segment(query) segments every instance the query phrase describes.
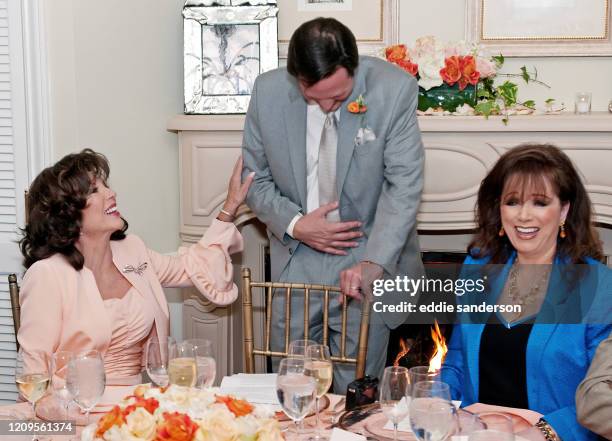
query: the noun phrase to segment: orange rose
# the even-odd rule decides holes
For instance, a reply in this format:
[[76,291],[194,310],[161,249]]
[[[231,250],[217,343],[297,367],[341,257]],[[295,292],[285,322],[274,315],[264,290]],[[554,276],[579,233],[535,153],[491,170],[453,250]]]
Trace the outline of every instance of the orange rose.
[[114,406],[112,410],[104,415],[98,420],[96,433],[96,437],[101,438],[104,433],[109,429],[115,425],[121,426],[126,423],[125,417],[121,410],[120,406]]
[[475,86],[478,82],[480,74],[476,69],[476,62],[473,56],[463,56],[461,62],[461,77],[459,80],[459,90],[464,90],[468,83]]
[[159,403],[157,399],[153,398],[146,399],[142,398],[136,397],[136,402],[128,406],[124,409],[124,415],[126,416],[133,412],[136,408],[141,407],[151,414],[153,414],[158,407],[159,407]]
[[216,402],[225,404],[229,411],[233,413],[237,417],[245,416],[251,413],[254,408],[251,404],[244,400],[239,400],[229,396],[216,396]]
[[193,439],[198,427],[198,425],[192,421],[188,415],[176,412],[172,413],[164,412],[163,416],[164,422],[159,425],[157,429],[157,434],[156,441],[190,441]]
[[461,64],[459,56],[452,56],[445,59],[445,67],[440,70],[440,74],[443,81],[452,86],[461,78]]
[[413,63],[409,60],[401,60],[396,63],[396,64],[411,75],[416,76],[418,72],[418,64],[414,63]]
[[360,112],[360,108],[359,104],[355,101],[352,102],[347,105],[347,110],[351,113],[358,113]]
[[408,53],[406,46],[402,44],[394,45],[386,48],[385,53],[386,59],[391,62],[395,63],[406,58]]

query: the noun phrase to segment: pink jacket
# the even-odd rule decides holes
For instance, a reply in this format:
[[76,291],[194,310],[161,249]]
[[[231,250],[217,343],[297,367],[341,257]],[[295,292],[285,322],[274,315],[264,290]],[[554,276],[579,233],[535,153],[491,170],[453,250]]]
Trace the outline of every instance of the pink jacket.
[[[92,273],[87,267],[77,272],[60,253],[32,264],[25,274],[20,292],[21,322],[18,337],[22,350],[27,353],[34,350],[43,351],[49,354],[62,350],[77,352],[96,349],[105,355],[111,339],[111,325]],[[232,280],[233,274],[230,254],[242,251],[243,245],[242,237],[233,224],[215,220],[199,242],[189,247],[181,247],[176,255],[162,255],[148,249],[140,238],[131,234],[121,241],[111,241],[111,248],[115,265],[138,292],[154,305],[155,315],[155,333],[161,342],[166,342],[169,331],[169,314],[167,302],[162,287],[185,287],[194,286],[210,301],[219,305],[228,305],[237,299],[238,289]]]

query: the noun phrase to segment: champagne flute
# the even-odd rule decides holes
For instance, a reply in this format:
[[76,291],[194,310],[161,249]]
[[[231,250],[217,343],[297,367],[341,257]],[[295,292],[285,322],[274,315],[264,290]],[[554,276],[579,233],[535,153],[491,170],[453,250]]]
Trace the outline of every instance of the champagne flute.
[[425,441],[441,441],[449,439],[455,432],[457,428],[457,413],[455,408],[450,399],[450,389],[447,383],[436,381],[423,381],[413,385],[412,397],[409,409],[411,426],[415,436],[420,440]]
[[393,423],[394,431],[394,441],[398,440],[398,424],[408,415],[408,398],[410,394],[410,382],[408,369],[400,366],[390,366],[385,368],[383,375],[380,391],[379,401],[383,414]]
[[152,337],[147,343],[145,350],[145,360],[146,370],[149,377],[158,387],[166,387],[168,384],[168,354],[167,350],[162,353],[160,344],[158,339]]
[[486,412],[478,414],[479,419],[484,423],[485,428],[472,431],[469,435],[468,441],[514,441],[515,438],[513,429],[513,425],[511,417],[503,413],[489,412]]
[[206,339],[190,339],[185,341],[191,343],[194,347],[196,356],[197,370],[197,379],[196,386],[200,388],[207,388],[212,386],[216,377],[216,363],[215,361],[213,345],[211,341]]
[[305,365],[306,361],[302,358],[287,358],[280,361],[276,383],[277,395],[283,411],[288,417],[294,421],[298,439],[302,431],[302,422],[305,417],[312,409],[316,395],[316,382],[314,378],[305,374]]
[[69,351],[57,351],[52,355],[50,367],[51,379],[51,389],[56,400],[61,404],[64,411],[64,418],[68,420],[68,411],[69,405],[73,398],[68,388],[66,380],[69,363],[74,359],[74,353]]
[[168,359],[168,376],[170,384],[187,387],[191,387],[195,386],[197,379],[197,368],[195,350],[194,346],[190,343],[186,342],[174,343],[170,345]]
[[86,424],[89,424],[89,416],[91,411],[98,403],[104,393],[106,383],[106,379],[103,359],[99,351],[95,350],[91,350],[77,355],[68,363],[68,368],[66,380],[67,387],[75,402],[86,415]]
[[306,353],[307,346],[317,345],[317,342],[312,340],[300,339],[299,340],[295,340],[290,343],[288,350],[289,357],[305,357]]
[[306,348],[305,369],[305,374],[314,377],[316,384],[316,435],[310,440],[324,440],[329,438],[323,436],[321,430],[319,416],[319,408],[320,398],[324,396],[328,391],[332,383],[333,373],[333,366],[330,351],[328,346],[315,344],[317,345],[311,345]]
[[17,388],[21,396],[27,400],[32,406],[33,417],[36,417],[36,404],[39,399],[43,397],[50,383],[50,373],[48,356],[45,352],[39,351],[20,352],[17,354],[15,370],[15,380]]

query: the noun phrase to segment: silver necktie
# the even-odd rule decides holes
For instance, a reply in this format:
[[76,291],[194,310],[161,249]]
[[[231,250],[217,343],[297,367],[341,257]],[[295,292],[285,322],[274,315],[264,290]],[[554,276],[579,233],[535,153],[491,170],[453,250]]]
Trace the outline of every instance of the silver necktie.
[[[318,156],[318,174],[319,202],[320,206],[333,202],[338,200],[336,174],[336,157],[338,137],[337,130],[337,123],[334,111],[327,114],[323,127]],[[327,220],[331,222],[336,222],[340,220],[338,208],[327,214]]]

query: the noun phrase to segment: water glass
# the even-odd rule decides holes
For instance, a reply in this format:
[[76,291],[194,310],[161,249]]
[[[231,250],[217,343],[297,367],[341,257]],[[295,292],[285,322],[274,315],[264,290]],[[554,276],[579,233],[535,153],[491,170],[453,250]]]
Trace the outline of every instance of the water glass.
[[169,383],[175,385],[187,387],[191,387],[195,386],[197,379],[197,366],[195,349],[193,345],[185,341],[181,343],[172,343],[169,345],[168,366],[168,371]]
[[27,400],[31,405],[34,416],[36,415],[36,405],[37,401],[44,396],[49,386],[50,380],[49,357],[45,352],[39,351],[30,351],[26,353],[20,351],[17,353],[15,371],[15,380],[17,388],[21,396]]
[[333,377],[333,365],[329,348],[328,346],[315,344],[307,347],[305,361],[306,361],[305,370],[306,375],[312,376],[315,380],[316,384],[316,435],[310,440],[324,440],[329,438],[323,436],[320,425],[319,414],[319,408],[320,398],[326,394],[331,386]]
[[96,350],[92,350],[76,355],[68,364],[66,382],[68,390],[72,396],[74,401],[86,415],[87,424],[89,424],[89,415],[91,410],[96,406],[103,395],[106,383],[104,364],[101,354]]
[[316,395],[316,382],[314,378],[305,374],[306,362],[304,358],[287,358],[280,361],[276,384],[278,400],[282,407],[283,411],[288,417],[294,421],[298,438],[302,435],[302,421],[311,410],[314,404]]
[[410,382],[413,385],[423,381],[440,381],[440,370],[430,371],[429,366],[414,366],[409,369]]
[[67,386],[66,378],[67,376],[69,363],[74,359],[74,353],[70,351],[57,351],[51,357],[50,369],[51,377],[51,389],[55,398],[64,410],[64,419],[68,419],[68,413],[69,405],[73,398]]
[[168,384],[168,351],[167,349],[162,352],[158,338],[151,338],[147,343],[145,350],[145,361],[146,371],[150,379],[159,387],[166,387]]
[[306,353],[306,350],[308,346],[316,345],[318,343],[312,340],[299,339],[292,341],[289,345],[288,351],[289,357],[304,357]]
[[436,441],[441,441],[449,439],[457,431],[457,413],[455,407],[450,400],[450,389],[447,383],[436,381],[422,381],[413,385],[412,398],[410,404],[410,419],[411,427],[416,436],[419,440]]
[[511,417],[503,413],[489,412],[486,412],[478,414],[479,419],[484,423],[486,429],[476,430],[469,434],[468,441],[514,441],[515,438],[513,425]]
[[212,342],[210,340],[202,339],[190,339],[185,342],[192,344],[195,350],[197,367],[197,377],[196,386],[200,388],[208,388],[212,386],[215,381],[216,375],[216,366],[214,350]]
[[398,437],[397,431],[398,425],[408,414],[408,401],[411,391],[409,373],[407,368],[399,366],[391,366],[385,368],[380,388],[379,401],[383,414],[392,422],[394,429],[394,440],[397,441]]

